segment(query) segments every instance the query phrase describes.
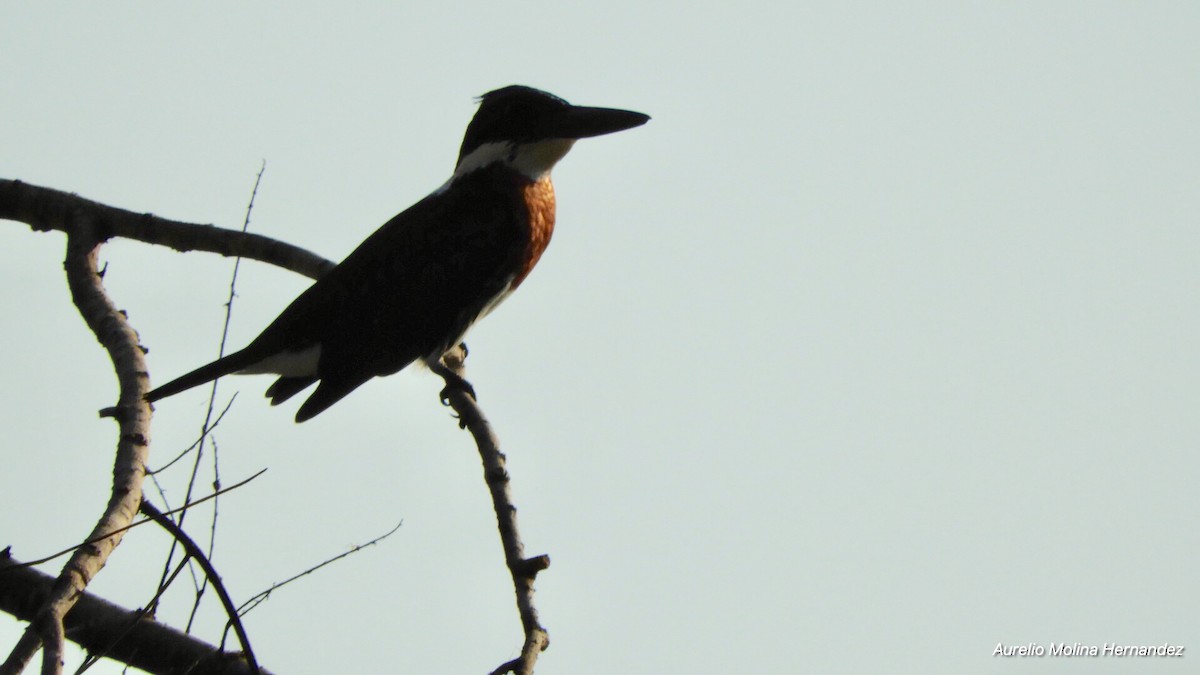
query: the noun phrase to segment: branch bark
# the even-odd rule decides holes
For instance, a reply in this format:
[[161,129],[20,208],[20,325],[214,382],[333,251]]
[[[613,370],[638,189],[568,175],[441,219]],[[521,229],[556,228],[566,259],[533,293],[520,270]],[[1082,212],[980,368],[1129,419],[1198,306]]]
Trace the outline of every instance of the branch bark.
[[256,675],[260,675],[261,671],[253,652],[248,636],[242,623],[237,609],[227,591],[222,580],[205,553],[179,526],[150,503],[143,500],[139,510],[169,532],[185,549],[187,556],[197,561],[217,594],[243,650],[243,655],[252,672]]
[[117,418],[120,427],[109,503],[87,539],[94,541],[73,553],[22,639],[0,669],[3,674],[20,672],[36,652],[40,642],[44,644],[42,671],[44,675],[62,673],[63,620],[91,580],[104,566],[109,556],[124,536],[124,529],[132,522],[140,503],[149,448],[150,406],[142,399],[148,387],[143,350],[137,336],[123,314],[107,299],[96,262],[100,244],[88,213],[77,213],[73,219],[65,222],[68,232],[65,268],[72,298],[84,320],[108,352],[116,371],[120,387]]
[[56,230],[70,233],[79,217],[87,217],[93,225],[93,232],[98,242],[120,237],[168,247],[181,252],[196,250],[211,252],[228,257],[242,257],[262,261],[316,279],[334,267],[334,263],[297,246],[261,235],[161,218],[147,213],[137,213],[94,202],[74,194],[13,180],[0,179],[0,218],[23,222],[36,231]]
[[491,674],[514,673],[521,675],[531,675],[541,652],[549,647],[549,634],[540,623],[534,600],[534,583],[538,573],[548,568],[551,559],[545,554],[526,559],[517,521],[517,509],[513,502],[505,455],[499,449],[499,441],[474,397],[458,385],[464,381],[466,349],[461,345],[446,353],[441,363],[450,374],[441,373],[447,384],[444,394],[448,403],[459,416],[460,426],[469,430],[476,442],[483,466],[485,480],[491,495],[507,566],[512,577],[518,610],[525,636],[520,656],[502,665]]
[[[107,657],[151,673],[205,675],[252,675],[252,668],[240,654],[220,652],[217,648],[149,618],[140,617],[140,612],[124,608],[85,592],[65,618],[65,631],[71,640],[91,653],[103,653]],[[24,621],[33,621],[55,585],[55,578],[16,562],[6,549],[0,552],[0,610]]]

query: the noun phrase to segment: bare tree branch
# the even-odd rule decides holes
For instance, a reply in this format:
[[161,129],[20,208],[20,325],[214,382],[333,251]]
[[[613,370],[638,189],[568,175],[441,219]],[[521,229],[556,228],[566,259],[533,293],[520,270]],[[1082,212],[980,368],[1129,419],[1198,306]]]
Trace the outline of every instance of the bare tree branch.
[[[206,427],[201,430],[200,434],[195,441],[176,456],[157,469],[148,469],[147,473],[153,479],[155,475],[166,470],[185,457],[193,450],[197,449],[202,441],[209,433],[217,428],[230,409],[237,396],[236,391],[229,399],[216,418]],[[160,496],[165,499],[163,491],[159,489]]]
[[243,617],[272,595],[275,591],[317,571],[346,557],[354,554],[361,550],[374,545],[395,533],[403,524],[403,520],[389,531],[366,542],[354,545],[348,550],[327,559],[300,572],[280,582],[273,583],[270,588],[260,592],[242,603],[238,608],[238,615]]
[[248,636],[240,619],[238,612],[215,569],[205,555],[204,551],[173,521],[148,502],[143,501],[140,506],[141,512],[153,520],[169,532],[185,549],[187,555],[198,562],[204,571],[206,578],[216,592],[242,647],[243,653],[252,673],[258,674],[260,670],[253,652]]
[[140,502],[149,448],[150,408],[143,398],[148,387],[144,351],[124,315],[107,299],[96,264],[100,244],[87,213],[79,213],[64,225],[69,225],[65,266],[71,295],[84,320],[108,352],[115,368],[120,387],[117,415],[119,433],[110,500],[88,539],[93,543],[76,550],[63,569],[50,595],[21,640],[0,669],[0,673],[19,673],[36,652],[39,641],[45,642],[42,673],[60,673],[62,667],[63,619],[91,580],[103,567],[108,557],[123,537],[124,528],[132,522]]
[[444,370],[434,368],[446,381],[447,386],[442,394],[459,417],[461,427],[468,429],[474,438],[483,464],[485,481],[491,494],[506,562],[513,580],[519,614],[525,637],[520,657],[502,665],[492,674],[513,673],[520,675],[532,675],[538,657],[549,645],[549,635],[540,623],[534,601],[534,582],[538,573],[548,568],[550,560],[546,554],[526,559],[517,524],[517,511],[512,498],[505,456],[499,449],[499,442],[473,396],[463,387],[466,351],[462,344],[442,357]]
[[[106,657],[151,673],[203,675],[249,675],[253,672],[246,660],[239,654],[223,653],[213,646],[165,625],[85,592],[65,619],[66,636],[89,652],[104,652]],[[26,621],[32,621],[55,585],[53,577],[14,561],[6,549],[0,552],[0,610]]]
[[[26,566],[35,566],[71,552],[81,547],[89,545],[96,541],[110,537],[118,532],[122,533],[141,525],[154,521],[149,518],[133,522],[117,531],[107,533],[93,540],[88,540],[39,559],[25,562],[20,564]],[[268,469],[262,469],[249,477],[231,486],[222,488],[201,498],[171,510],[163,512],[164,515],[170,515],[181,512],[213,499],[220,495],[237,489],[247,484],[265,473]]]
[[201,250],[229,257],[238,256],[258,260],[316,279],[333,267],[334,263],[299,247],[260,235],[160,218],[148,213],[140,214],[102,204],[65,192],[8,179],[0,179],[0,218],[24,222],[36,231],[58,230],[71,233],[77,218],[85,215],[93,224],[93,233],[99,243],[115,236],[169,247],[179,251]]
[[[149,407],[144,401],[147,377],[137,336],[104,295],[94,263],[100,242],[118,236],[171,247],[180,251],[201,250],[256,259],[317,279],[335,265],[300,248],[264,237],[210,226],[177,222],[102,205],[71,194],[9,180],[0,180],[0,217],[28,223],[36,232],[57,229],[68,233],[68,276],[75,301],[91,328],[110,351],[121,382],[121,400],[108,414],[120,421],[121,431],[112,503],[92,537],[101,536],[101,541],[80,548],[67,566],[46,603],[0,671],[0,675],[19,674],[44,638],[56,644],[45,652],[43,673],[60,673],[63,618],[76,598],[85,597],[84,588],[119,540],[118,528],[128,525],[140,501],[148,442]],[[549,556],[524,557],[504,457],[494,433],[463,378],[465,350],[462,346],[444,356],[444,366],[433,369],[446,380],[445,401],[457,412],[461,426],[471,432],[476,441],[496,516],[508,568],[513,580],[518,609],[525,636],[520,657],[501,665],[494,673],[531,674],[539,656],[549,645],[548,634],[540,623],[534,601],[534,582],[538,573],[549,567]],[[253,672],[253,656],[243,671]]]
[[[211,439],[212,455],[212,482],[215,488],[220,486],[219,459],[219,446],[215,437],[208,431],[201,434],[191,473],[184,496],[185,502],[190,500],[199,476],[200,464],[205,452],[206,443]],[[230,281],[223,324],[217,352],[217,359],[225,356],[232,318],[239,269],[242,257],[235,258]],[[256,177],[246,210],[241,230],[242,234],[248,231],[255,200],[264,174],[266,165],[264,160]],[[201,429],[211,430],[213,416],[215,412],[218,388],[222,378],[216,378],[211,382],[208,402]],[[214,556],[219,515],[219,500],[214,500],[212,504],[209,541],[206,556],[210,563]],[[184,630],[190,632],[206,591],[209,578],[207,574],[196,589],[192,609]],[[164,566],[164,575],[175,552],[174,545],[167,556],[167,562]],[[177,522],[182,531],[187,511],[180,513]],[[231,622],[237,620],[237,614],[230,617]]]

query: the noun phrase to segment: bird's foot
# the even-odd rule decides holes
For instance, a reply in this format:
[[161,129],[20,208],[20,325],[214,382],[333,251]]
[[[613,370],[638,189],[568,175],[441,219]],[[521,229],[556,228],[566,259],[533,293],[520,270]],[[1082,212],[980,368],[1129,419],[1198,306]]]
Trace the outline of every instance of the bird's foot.
[[467,352],[465,343],[461,343],[456,347],[451,349],[444,354],[440,358],[427,360],[427,364],[433,372],[443,378],[446,384],[439,394],[443,405],[449,405],[449,396],[456,391],[460,391],[470,396],[473,400],[478,401],[477,395],[472,385],[459,373],[463,370]]
[[444,372],[439,373],[446,382],[446,386],[440,391],[440,398],[443,405],[450,405],[449,401],[450,395],[456,391],[460,391],[470,396],[472,400],[479,401],[473,386],[466,379],[448,369]]

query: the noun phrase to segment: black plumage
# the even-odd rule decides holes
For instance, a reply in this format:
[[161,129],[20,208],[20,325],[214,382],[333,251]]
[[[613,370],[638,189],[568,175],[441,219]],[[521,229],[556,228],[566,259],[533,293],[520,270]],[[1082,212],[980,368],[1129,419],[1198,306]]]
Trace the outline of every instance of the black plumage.
[[[317,387],[296,413],[298,423],[315,416],[373,377],[393,374],[416,360],[434,360],[460,341],[470,325],[516,287],[536,262],[548,242],[554,223],[554,198],[548,170],[570,145],[550,145],[550,155],[537,143],[609,133],[645,123],[647,116],[626,111],[573,106],[549,94],[525,87],[510,87],[486,94],[460,148],[459,169],[449,183],[385,223],[344,260],[295,299],[262,333],[243,349],[197,369],[151,391],[146,398],[152,402],[237,371],[281,373],[266,393],[276,405],[317,382]],[[525,151],[546,165],[540,175],[531,175]]]

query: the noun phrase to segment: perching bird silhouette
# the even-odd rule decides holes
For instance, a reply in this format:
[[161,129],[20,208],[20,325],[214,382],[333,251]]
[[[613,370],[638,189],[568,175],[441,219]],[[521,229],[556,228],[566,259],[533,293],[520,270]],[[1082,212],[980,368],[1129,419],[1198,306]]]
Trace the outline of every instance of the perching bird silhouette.
[[146,399],[153,402],[231,373],[273,373],[280,376],[265,392],[275,406],[316,383],[317,388],[298,409],[296,422],[309,420],[373,377],[392,375],[418,359],[436,368],[443,353],[460,342],[469,328],[492,310],[524,281],[546,248],[555,224],[555,198],[549,172],[577,140],[641,126],[649,116],[626,110],[576,106],[538,89],[513,85],[485,93],[463,139],[454,173],[445,184],[383,225],[334,268],[297,297],[262,333],[245,347],[148,392]]

